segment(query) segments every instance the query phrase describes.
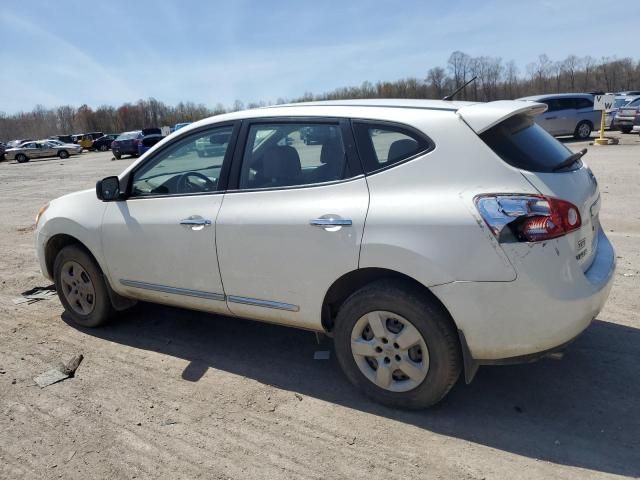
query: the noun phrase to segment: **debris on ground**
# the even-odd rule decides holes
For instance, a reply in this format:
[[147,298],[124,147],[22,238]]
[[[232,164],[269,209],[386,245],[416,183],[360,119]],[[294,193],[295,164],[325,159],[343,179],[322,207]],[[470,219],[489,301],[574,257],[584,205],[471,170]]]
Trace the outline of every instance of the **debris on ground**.
[[314,352],[314,357],[313,355],[314,360],[329,360],[330,358],[330,351],[326,350],[328,351],[318,351]]
[[56,292],[55,286],[54,284],[44,287],[35,287],[31,289],[21,293],[19,297],[12,299],[13,304],[21,304],[25,303],[30,304],[35,303],[41,300],[49,299],[55,296]]
[[294,394],[296,398],[300,401],[304,400],[303,399],[302,395],[298,394],[300,393],[296,393]]
[[64,363],[60,363],[57,367],[49,370],[34,378],[35,383],[42,388],[56,383],[74,376],[76,370],[83,359],[84,358],[82,354],[78,354],[73,356],[70,360]]

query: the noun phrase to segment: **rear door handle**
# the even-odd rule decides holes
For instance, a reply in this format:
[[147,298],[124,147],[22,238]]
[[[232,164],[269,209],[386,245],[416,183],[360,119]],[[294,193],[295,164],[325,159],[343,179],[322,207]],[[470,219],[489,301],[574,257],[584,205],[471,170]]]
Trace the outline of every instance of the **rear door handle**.
[[550,116],[552,117],[547,117],[544,119],[549,120],[556,119],[559,117],[555,116]]
[[324,218],[318,218],[310,220],[310,225],[323,227],[340,226],[352,226],[352,219]]
[[199,216],[191,216],[187,218],[179,221],[180,225],[187,226],[194,230],[201,230],[205,227],[212,225],[211,220],[203,218]]

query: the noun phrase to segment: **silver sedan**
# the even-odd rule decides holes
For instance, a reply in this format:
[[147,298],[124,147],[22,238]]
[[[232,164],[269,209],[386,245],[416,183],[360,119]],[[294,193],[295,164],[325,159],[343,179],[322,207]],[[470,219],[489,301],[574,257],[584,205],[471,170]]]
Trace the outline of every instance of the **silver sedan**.
[[82,146],[71,144],[60,144],[49,141],[30,141],[24,143],[18,147],[7,149],[5,153],[7,160],[14,160],[23,163],[35,158],[58,157],[62,159],[67,158],[71,155],[82,153]]

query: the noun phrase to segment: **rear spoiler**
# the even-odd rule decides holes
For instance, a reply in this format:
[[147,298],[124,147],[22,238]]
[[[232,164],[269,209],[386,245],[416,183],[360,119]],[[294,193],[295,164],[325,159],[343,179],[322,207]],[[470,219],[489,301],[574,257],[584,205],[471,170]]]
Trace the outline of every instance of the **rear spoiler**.
[[457,110],[457,114],[478,134],[482,133],[507,119],[516,115],[523,114],[534,117],[546,111],[548,107],[545,104],[522,100],[501,100],[487,103],[479,103],[463,107]]

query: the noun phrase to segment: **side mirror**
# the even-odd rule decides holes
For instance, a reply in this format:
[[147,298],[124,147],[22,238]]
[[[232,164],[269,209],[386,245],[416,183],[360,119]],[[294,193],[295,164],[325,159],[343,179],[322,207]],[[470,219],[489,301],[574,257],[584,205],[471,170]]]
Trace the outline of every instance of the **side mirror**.
[[96,194],[97,198],[101,200],[106,202],[113,201],[120,199],[120,187],[119,180],[117,176],[110,176],[98,181],[96,184]]

